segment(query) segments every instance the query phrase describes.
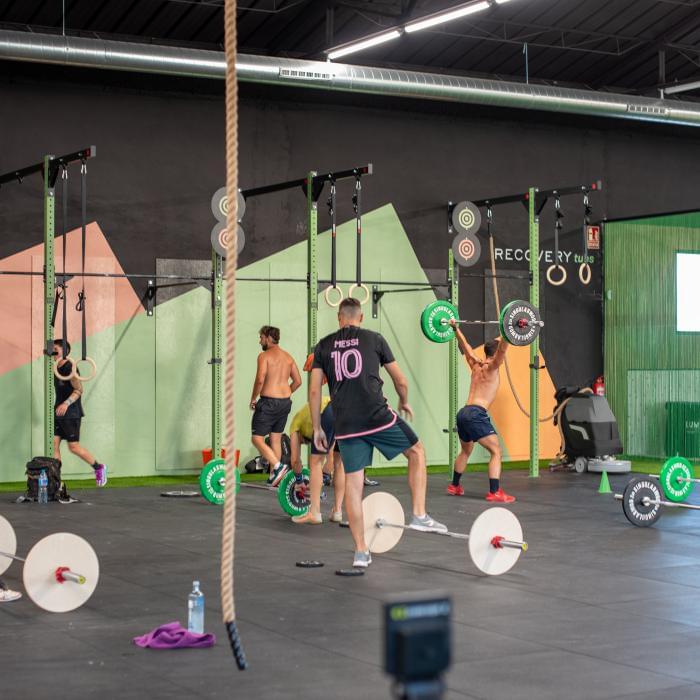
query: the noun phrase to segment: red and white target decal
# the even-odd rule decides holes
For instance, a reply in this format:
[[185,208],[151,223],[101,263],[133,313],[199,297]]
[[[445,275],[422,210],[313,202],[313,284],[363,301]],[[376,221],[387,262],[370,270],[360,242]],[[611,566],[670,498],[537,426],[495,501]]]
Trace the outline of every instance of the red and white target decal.
[[468,267],[474,265],[479,259],[481,252],[481,247],[479,241],[474,236],[458,234],[454,239],[452,245],[452,249],[455,260],[460,266]]
[[473,243],[470,239],[466,238],[459,243],[458,248],[459,252],[465,260],[469,260],[474,256],[475,252],[475,247]]

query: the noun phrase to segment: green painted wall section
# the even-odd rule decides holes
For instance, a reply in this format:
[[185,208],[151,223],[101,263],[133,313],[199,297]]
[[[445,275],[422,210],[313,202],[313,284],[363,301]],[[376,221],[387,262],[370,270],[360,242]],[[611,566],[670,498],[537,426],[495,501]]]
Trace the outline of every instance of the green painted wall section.
[[[150,475],[194,470],[201,465],[201,450],[210,445],[210,294],[200,287],[157,306],[153,318],[135,310],[132,319],[89,337],[89,352],[100,368],[97,377],[85,386],[85,413],[81,443],[109,465],[112,476]],[[419,311],[436,297],[431,290],[383,296],[378,319],[371,319],[371,302],[365,306],[365,326],[385,335],[410,382],[410,401],[416,413],[414,428],[425,444],[429,464],[447,464],[447,437],[442,431],[447,425],[447,346],[428,343],[419,331]],[[251,413],[248,408],[258,351],[258,329],[265,324],[278,325],[282,333],[281,345],[293,354],[301,368],[306,352],[306,304],[304,283],[244,282],[237,283],[236,356],[236,443],[241,449],[243,462],[254,454],[249,439]],[[41,363],[37,361],[0,376],[0,394],[14,409],[0,427],[0,481],[22,480],[24,467],[30,456],[42,452]],[[363,216],[363,276],[367,279],[428,283],[393,207],[388,204]],[[306,242],[302,242],[240,270],[239,277],[306,277]],[[338,278],[353,279],[355,269],[355,225],[353,220],[338,227]],[[325,303],[319,294],[319,337],[337,328],[336,311]],[[330,236],[326,231],[319,236],[320,278],[330,278]],[[90,475],[89,468],[64,450],[64,474],[68,479]],[[294,397],[294,412],[306,401],[306,381]],[[469,388],[466,372],[460,373],[460,401],[465,398]],[[396,406],[397,398],[390,383],[384,387],[391,403]],[[479,449],[473,460],[483,462],[487,456]],[[381,466],[386,462],[377,454],[374,465]],[[75,346],[72,354],[79,356],[81,347]]]
[[700,370],[700,334],[676,333],[676,292],[675,253],[679,250],[700,250],[700,212],[604,224],[605,325],[604,358],[606,394],[617,419],[625,451],[644,450],[647,456],[665,457],[666,405],[667,401],[700,401],[700,380],[689,381],[688,373],[672,370]]

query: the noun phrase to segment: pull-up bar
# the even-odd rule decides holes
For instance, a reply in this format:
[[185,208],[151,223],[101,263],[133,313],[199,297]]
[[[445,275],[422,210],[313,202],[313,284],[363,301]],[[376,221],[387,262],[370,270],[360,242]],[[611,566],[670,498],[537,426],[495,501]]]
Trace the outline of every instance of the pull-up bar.
[[[60,156],[49,156],[49,186],[53,187],[60,167],[65,166],[73,162],[83,161],[96,156],[96,148],[94,145],[87,148],[74,152]],[[23,178],[30,175],[44,172],[45,164],[43,160],[41,162],[16,170],[5,173],[0,175],[0,185],[15,181],[22,182]]]
[[[372,175],[373,167],[371,163],[369,164],[341,171],[322,174],[317,175],[312,178],[312,184],[313,188],[322,187],[323,183],[334,180],[336,181],[349,178],[356,178],[363,175]],[[302,178],[243,190],[240,193],[246,198],[299,187],[305,188],[308,183],[308,178]]]
[[[602,181],[598,180],[590,184],[544,190],[535,188],[535,193],[536,199],[546,199],[556,194],[560,196],[595,191],[599,191],[603,189]],[[518,202],[527,205],[530,195],[529,191],[521,194],[511,195],[493,198],[489,198],[473,201],[475,205],[480,207],[485,206],[491,207],[503,204]]]

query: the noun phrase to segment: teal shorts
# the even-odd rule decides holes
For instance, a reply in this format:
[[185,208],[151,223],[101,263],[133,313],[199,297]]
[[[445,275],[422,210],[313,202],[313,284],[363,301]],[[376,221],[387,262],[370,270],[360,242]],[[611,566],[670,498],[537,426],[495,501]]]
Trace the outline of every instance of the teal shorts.
[[378,449],[386,459],[391,460],[417,443],[419,438],[401,417],[397,416],[395,423],[389,427],[377,432],[362,436],[342,439],[337,439],[345,473],[357,472],[372,464],[373,448]]

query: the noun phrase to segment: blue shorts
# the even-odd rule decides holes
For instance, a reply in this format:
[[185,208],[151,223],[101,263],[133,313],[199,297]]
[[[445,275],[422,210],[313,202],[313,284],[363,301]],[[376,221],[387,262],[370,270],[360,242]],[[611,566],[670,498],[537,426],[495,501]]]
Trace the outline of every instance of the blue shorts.
[[357,472],[372,464],[373,448],[378,449],[386,459],[391,460],[417,443],[419,438],[401,417],[397,416],[394,424],[380,431],[357,437],[339,439],[338,442],[345,472],[350,473]]
[[[334,417],[331,403],[329,403],[323,411],[321,415],[321,426],[326,436],[327,442],[330,448],[335,439],[334,434]],[[318,455],[327,454],[327,452],[317,449],[312,438],[310,443],[312,455]],[[340,451],[337,442],[334,449],[335,452]]]
[[465,405],[458,413],[456,419],[457,430],[459,438],[462,442],[477,442],[481,439],[490,435],[496,434],[487,411],[483,407],[474,405]]

